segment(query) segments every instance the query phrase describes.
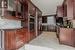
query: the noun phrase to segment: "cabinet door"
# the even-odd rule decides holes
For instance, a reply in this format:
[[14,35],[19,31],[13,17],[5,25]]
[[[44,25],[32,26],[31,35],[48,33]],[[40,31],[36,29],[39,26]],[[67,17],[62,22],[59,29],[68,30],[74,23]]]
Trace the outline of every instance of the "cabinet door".
[[30,33],[27,28],[26,30],[25,28],[26,34],[26,42],[28,43],[30,40]]
[[72,37],[73,39],[72,38],[73,42],[73,46],[75,47],[75,28],[73,31]]
[[28,5],[29,9],[28,7],[29,11],[29,14],[35,17],[36,15],[36,10],[34,5],[33,5],[30,1]]
[[74,5],[73,7],[74,1],[75,0],[67,0],[67,16],[68,20],[74,19],[72,18],[74,17],[73,14],[74,13],[73,10]]
[[38,11],[37,16],[38,16],[37,19],[38,23],[37,21],[38,26],[37,27],[38,31],[38,35],[42,34],[41,33],[41,29],[40,31],[41,25],[41,24],[42,12],[40,10],[36,10]]
[[74,20],[75,18],[75,0],[74,1],[74,6],[73,10]]
[[36,37],[36,33],[34,32],[30,32],[30,40],[32,40]]
[[64,6],[58,6],[57,9],[57,17],[63,17],[63,12],[64,14],[63,7]]
[[[35,21],[35,28],[36,30],[35,31],[37,32],[35,33],[37,37],[38,35],[40,35],[41,32],[40,32],[40,25],[41,25],[41,22],[42,20],[40,20],[42,18],[45,19],[43,22],[45,22],[45,21],[47,18],[46,17],[42,17],[42,12],[38,8],[36,8],[36,16],[35,19],[36,21]],[[47,21],[46,21],[47,22]]]
[[5,30],[5,50],[12,50],[16,48],[16,35],[15,37],[16,33],[15,35],[15,30]]
[[75,32],[74,34],[75,30],[74,32],[73,29],[61,28],[60,29],[60,34],[59,35],[60,43],[68,45],[73,46],[75,47]]
[[20,29],[19,28],[16,32],[16,44],[17,42],[16,46],[19,47],[20,47],[26,43],[26,32],[24,28]]
[[13,50],[18,48],[22,46],[26,43],[27,43],[28,39],[29,41],[28,37],[29,37],[26,32],[26,29],[24,28],[20,29],[14,30],[5,30],[5,49],[8,50]]
[[64,17],[67,17],[67,6],[68,5],[64,4],[64,15],[63,13]]

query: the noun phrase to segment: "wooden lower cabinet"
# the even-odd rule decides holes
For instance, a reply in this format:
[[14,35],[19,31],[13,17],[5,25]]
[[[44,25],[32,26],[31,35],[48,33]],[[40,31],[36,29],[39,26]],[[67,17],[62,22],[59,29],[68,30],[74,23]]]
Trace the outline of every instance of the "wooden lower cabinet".
[[34,32],[30,32],[30,40],[34,39],[36,37],[36,33]]
[[10,30],[5,30],[5,50],[16,50],[21,47],[26,43],[29,41],[29,36],[30,36],[28,32],[27,34],[27,30],[23,28],[23,29]]
[[18,47],[18,48],[25,44],[26,42],[26,33],[25,29],[18,29],[16,32],[16,47]]
[[75,29],[71,28],[60,28],[59,39],[61,44],[64,44],[75,47]]
[[5,30],[5,50],[14,50],[16,47],[16,33],[15,32],[17,31],[13,30]]
[[5,50],[17,50],[24,45],[26,44],[24,43],[27,43],[36,37],[36,33],[34,32],[28,32],[28,29],[22,28],[23,29],[10,30],[5,30]]

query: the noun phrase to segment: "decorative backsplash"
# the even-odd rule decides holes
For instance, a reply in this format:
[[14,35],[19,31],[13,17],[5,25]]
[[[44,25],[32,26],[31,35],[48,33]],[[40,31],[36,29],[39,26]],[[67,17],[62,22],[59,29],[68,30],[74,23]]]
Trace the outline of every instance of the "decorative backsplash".
[[0,19],[0,29],[13,29],[22,28],[21,23],[21,21],[17,20],[12,20],[4,19]]

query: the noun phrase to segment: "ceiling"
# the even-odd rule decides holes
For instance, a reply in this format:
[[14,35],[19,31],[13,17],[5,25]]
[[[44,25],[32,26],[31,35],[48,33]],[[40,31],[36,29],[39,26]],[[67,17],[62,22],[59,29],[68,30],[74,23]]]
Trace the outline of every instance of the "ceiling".
[[64,0],[31,0],[33,3],[34,4],[41,10],[43,14],[41,15],[51,15],[56,14],[56,10],[58,5],[62,5],[63,1]]

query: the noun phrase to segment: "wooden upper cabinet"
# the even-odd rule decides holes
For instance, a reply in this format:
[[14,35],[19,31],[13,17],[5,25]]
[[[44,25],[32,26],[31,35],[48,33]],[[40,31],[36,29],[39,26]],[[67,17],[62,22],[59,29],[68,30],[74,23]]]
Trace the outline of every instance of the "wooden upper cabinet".
[[75,0],[67,0],[67,16],[68,20],[70,20],[74,19],[74,14],[73,10],[74,6],[73,7],[74,1]]
[[67,4],[66,0],[63,2],[63,12],[64,10],[63,15],[65,17],[67,17]]
[[61,6],[58,6],[57,9],[57,17],[63,17],[64,13],[62,4]]
[[30,2],[28,3],[28,7],[29,11],[28,9],[30,15],[34,16],[35,18],[36,14],[36,7]]
[[65,0],[64,5],[64,15],[66,15],[68,20],[72,20],[75,19],[75,0]]
[[75,0],[64,0],[63,4],[62,5],[57,7],[57,17],[67,17],[68,20],[72,20],[75,19]]
[[19,20],[17,19],[23,18],[23,14],[22,16],[23,12],[22,14],[23,8],[23,6],[22,1],[18,0],[5,0],[2,2],[5,2],[4,5],[3,9],[4,7],[4,9],[3,11],[1,7],[2,7],[1,3],[2,1],[0,2],[0,8],[2,11],[0,12],[4,11],[4,13],[4,15],[2,15],[3,13],[1,14],[3,17],[3,18],[10,19],[14,19]]
[[38,17],[41,18],[42,16],[42,12],[38,9],[37,8],[38,13]]
[[64,17],[67,17],[67,5],[64,5]]
[[75,20],[75,0],[74,1],[74,5],[72,6],[74,6],[73,10],[74,12],[73,11],[74,15],[73,13],[74,17]]
[[5,0],[6,4],[3,5],[7,5],[4,9],[4,18],[11,19],[18,19],[14,17],[16,17],[16,5],[15,0]]

